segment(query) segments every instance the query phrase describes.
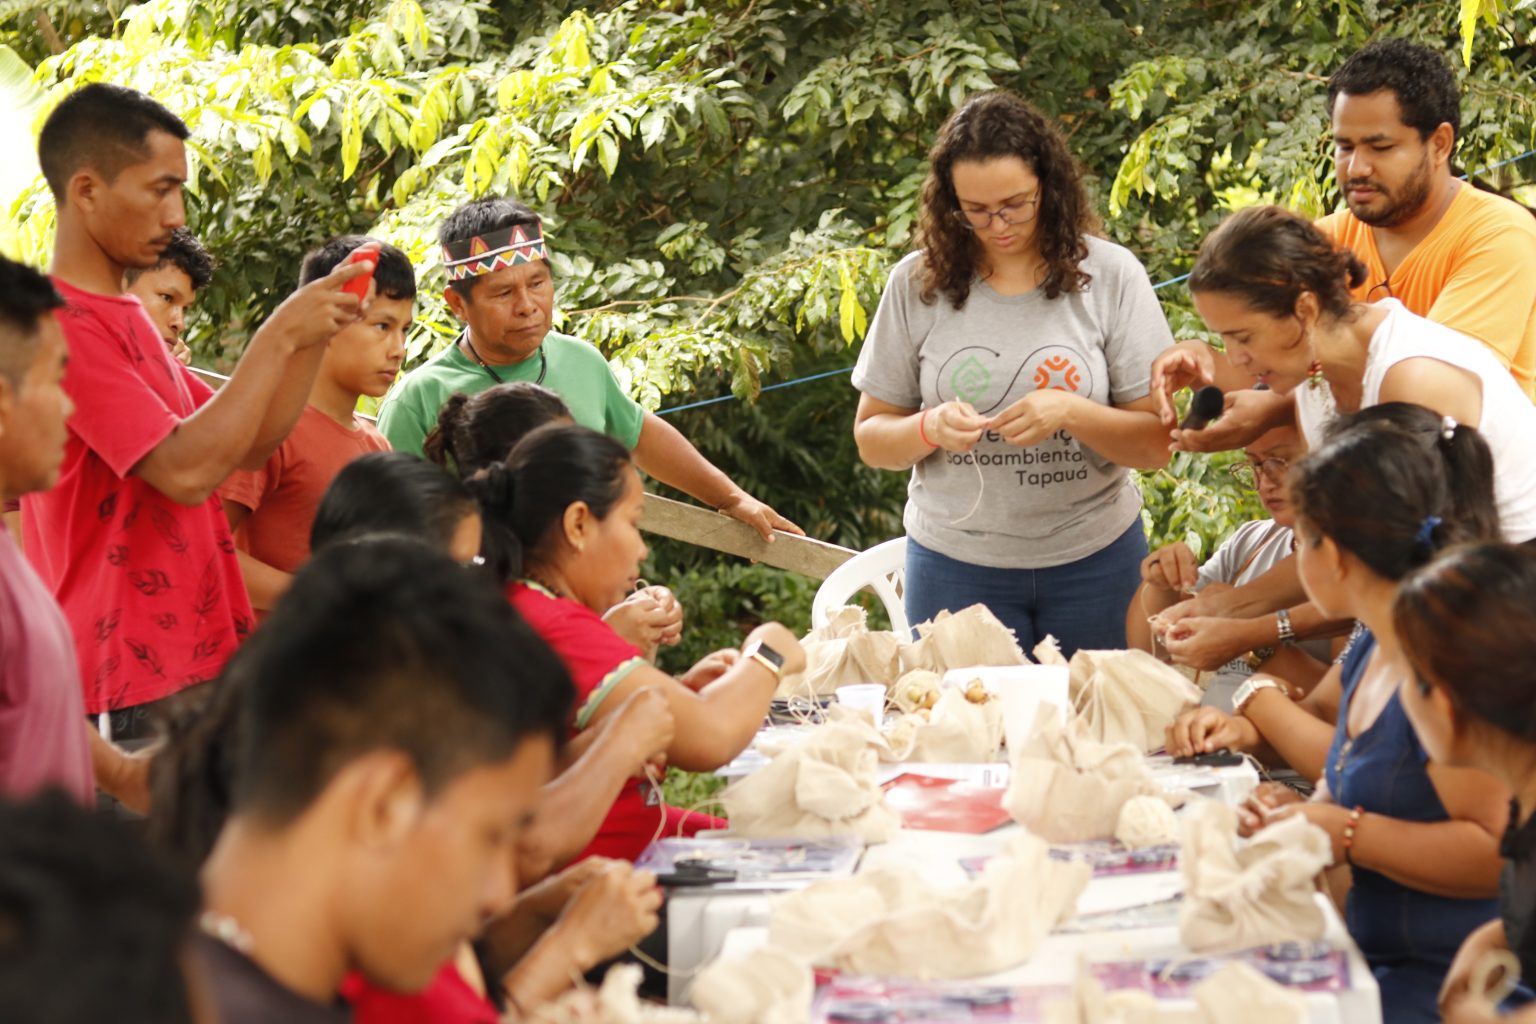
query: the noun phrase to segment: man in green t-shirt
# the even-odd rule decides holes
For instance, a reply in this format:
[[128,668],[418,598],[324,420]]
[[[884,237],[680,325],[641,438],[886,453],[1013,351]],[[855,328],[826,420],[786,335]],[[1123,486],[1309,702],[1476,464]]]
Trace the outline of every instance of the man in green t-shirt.
[[473,394],[502,382],[532,381],[559,393],[578,423],[611,435],[631,449],[636,465],[646,473],[743,522],[771,541],[773,529],[804,533],[770,507],[745,492],[706,459],[673,426],[643,409],[621,388],[605,358],[595,347],[551,330],[554,290],[541,223],[534,211],[517,201],[496,197],[472,201],[457,208],[438,231],[450,284],[444,296],[453,312],[466,326],[454,344],[399,381],[387,396],[380,411],[379,427],[394,448],[419,454],[445,400],[454,393]]

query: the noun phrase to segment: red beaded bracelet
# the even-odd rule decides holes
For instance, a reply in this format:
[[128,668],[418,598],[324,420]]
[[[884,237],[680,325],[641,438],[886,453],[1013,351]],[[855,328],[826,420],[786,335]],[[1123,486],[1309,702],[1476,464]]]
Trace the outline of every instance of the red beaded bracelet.
[[925,427],[926,417],[933,409],[926,409],[920,414],[919,421],[919,435],[921,440],[931,448],[936,449],[940,446],[929,439],[926,434]]
[[1364,812],[1363,806],[1357,805],[1351,812],[1347,823],[1343,831],[1342,846],[1346,862],[1353,866],[1352,851],[1359,823]]

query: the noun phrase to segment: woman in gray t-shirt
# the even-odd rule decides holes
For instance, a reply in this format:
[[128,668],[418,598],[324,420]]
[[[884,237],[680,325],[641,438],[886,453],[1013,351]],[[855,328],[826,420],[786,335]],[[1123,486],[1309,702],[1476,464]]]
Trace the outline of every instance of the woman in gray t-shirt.
[[1128,250],[1089,234],[1097,226],[1071,154],[1057,128],[1017,95],[994,91],[971,100],[947,120],[931,152],[918,236],[919,248],[893,270],[852,378],[861,395],[854,431],[863,460],[874,467],[913,471],[904,519],[908,535],[905,597],[908,620],[915,623],[980,601],[1014,631],[1025,648],[1053,633],[1068,655],[1079,648],[1123,648],[1125,615],[1146,552],[1139,491],[1125,467],[1161,468],[1168,458],[1167,439],[1149,393],[1149,363],[1172,338],[1144,270]]

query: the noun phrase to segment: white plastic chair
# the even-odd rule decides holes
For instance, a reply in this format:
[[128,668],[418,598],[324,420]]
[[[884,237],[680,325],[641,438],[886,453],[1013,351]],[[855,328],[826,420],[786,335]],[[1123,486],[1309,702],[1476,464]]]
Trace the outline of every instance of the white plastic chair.
[[820,628],[828,622],[832,610],[847,604],[854,594],[867,587],[880,599],[890,619],[892,631],[904,639],[911,639],[910,627],[904,612],[903,583],[905,557],[905,537],[899,537],[879,544],[856,555],[833,571],[822,583],[813,600],[812,628]]

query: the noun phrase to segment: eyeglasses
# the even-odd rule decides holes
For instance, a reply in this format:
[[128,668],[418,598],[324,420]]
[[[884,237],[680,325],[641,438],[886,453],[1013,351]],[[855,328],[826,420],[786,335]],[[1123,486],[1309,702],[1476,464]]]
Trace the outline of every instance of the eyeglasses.
[[1386,279],[1373,286],[1367,291],[1365,301],[1369,304],[1384,298],[1391,298],[1395,297],[1389,280]]
[[1039,194],[1001,207],[996,210],[972,210],[958,209],[953,212],[954,216],[972,231],[986,230],[995,216],[1006,225],[1013,226],[1029,223],[1036,219],[1040,199]]
[[1258,478],[1261,474],[1276,483],[1282,482],[1289,467],[1289,461],[1274,456],[1257,462],[1250,459],[1232,464],[1227,469],[1228,474],[1239,484],[1248,489],[1256,489],[1258,485]]

